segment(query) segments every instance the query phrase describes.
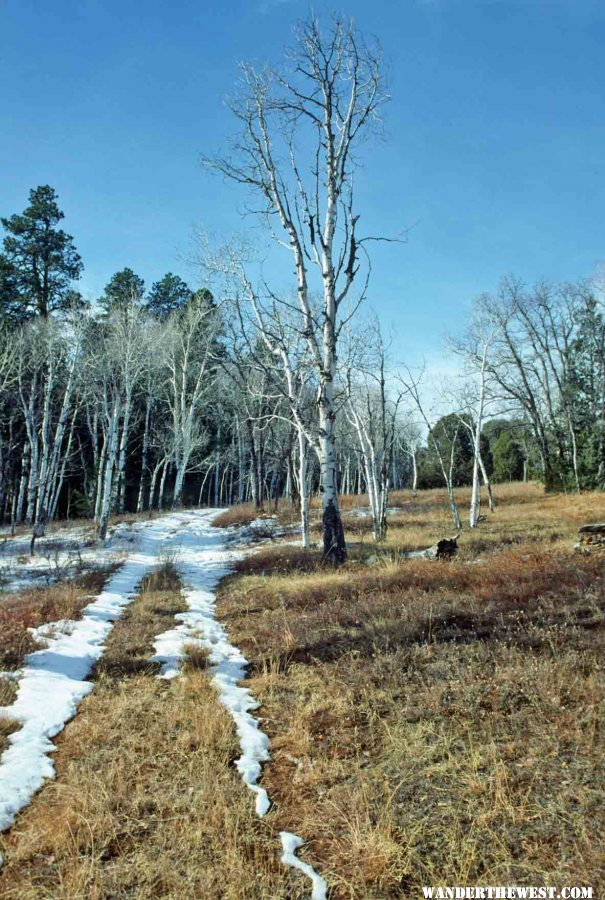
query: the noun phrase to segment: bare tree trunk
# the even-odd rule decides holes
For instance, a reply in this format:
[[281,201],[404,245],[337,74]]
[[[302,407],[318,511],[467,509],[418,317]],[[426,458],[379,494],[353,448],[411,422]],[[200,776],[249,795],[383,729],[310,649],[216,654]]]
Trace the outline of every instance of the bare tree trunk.
[[166,480],[167,475],[170,463],[169,458],[166,458],[163,465],[163,469],[161,478],[160,483],[158,497],[158,502],[157,506],[158,510],[162,509],[164,505],[164,496]]
[[220,465],[219,446],[220,448],[221,428],[220,419],[219,417],[217,432],[217,443],[214,478],[214,506],[217,507],[220,505],[220,492],[219,487]]
[[126,454],[129,436],[130,422],[132,403],[132,398],[128,394],[124,404],[122,429],[119,446],[117,473],[117,478],[115,484],[116,498],[117,508],[119,513],[123,513],[125,508],[125,492],[126,488],[125,479]]
[[248,432],[250,460],[250,480],[252,495],[252,499],[257,510],[262,507],[261,494],[261,486],[259,480],[259,467],[257,449],[255,439],[253,421],[248,417],[246,424]]
[[479,452],[478,459],[484,484],[486,487],[488,495],[488,504],[490,512],[494,512],[496,507],[493,493],[491,481],[489,477],[480,451]]
[[203,493],[208,479],[212,471],[212,467],[209,467],[206,472],[202,481],[198,501],[198,506],[202,506],[203,497]]
[[306,550],[310,545],[309,518],[309,505],[308,476],[307,465],[308,461],[307,454],[307,443],[305,435],[301,427],[297,431],[298,442],[299,468],[298,473],[300,505],[301,527],[301,537],[302,545]]
[[244,451],[239,418],[236,417],[237,448],[238,452],[238,503],[242,503],[244,499],[245,479],[245,472]]
[[141,466],[141,471],[139,483],[139,488],[137,502],[137,513],[141,513],[144,508],[145,487],[148,465],[150,422],[152,399],[148,395],[146,403],[144,430],[142,449]]
[[29,476],[28,467],[31,451],[30,443],[28,441],[25,445],[21,462],[21,473],[17,503],[15,514],[15,524],[21,524],[24,519],[24,507],[27,485]]
[[417,451],[415,446],[410,453],[412,461],[413,472],[413,476],[412,491],[414,497],[417,493],[418,478],[417,455]]
[[114,401],[109,425],[108,444],[105,463],[105,470],[103,474],[101,499],[98,523],[98,535],[101,542],[106,539],[108,524],[112,505],[114,477],[114,472],[118,451],[118,439],[120,402],[117,396]]

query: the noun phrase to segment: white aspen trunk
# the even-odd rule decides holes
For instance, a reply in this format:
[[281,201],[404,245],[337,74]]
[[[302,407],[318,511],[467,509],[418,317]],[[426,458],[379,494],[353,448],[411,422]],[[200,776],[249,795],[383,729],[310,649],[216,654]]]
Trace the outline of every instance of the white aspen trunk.
[[[67,461],[70,455],[76,415],[72,410],[72,397],[74,382],[74,376],[77,357],[77,352],[72,358],[67,382],[64,392],[60,411],[52,442],[52,450],[46,473],[42,483],[42,507],[45,515],[39,515],[42,522],[42,534],[47,520],[53,521],[58,501],[58,493],[55,502],[54,497],[57,492],[57,481],[65,471]],[[67,448],[63,447],[67,424],[71,413],[71,423]]]
[[125,508],[125,477],[126,455],[129,433],[130,421],[132,405],[132,396],[129,391],[126,396],[123,412],[123,423],[119,446],[117,478],[115,482],[115,488],[117,492],[117,508],[119,513],[123,513]]
[[215,507],[218,507],[220,503],[219,490],[220,462],[220,458],[219,451],[221,435],[221,424],[219,418],[217,429],[217,445],[214,478],[214,503]]
[[417,452],[415,446],[411,452],[412,463],[413,471],[413,478],[412,491],[414,497],[417,493],[418,477]]
[[568,409],[567,413],[568,425],[572,449],[572,464],[575,489],[578,494],[581,493],[581,488],[579,476],[578,461],[578,454],[577,439],[574,426],[571,415]]
[[324,388],[319,418],[320,472],[321,482],[324,555],[327,561],[337,564],[343,562],[346,558],[346,550],[343,527],[339,507],[337,485],[336,459],[333,428],[334,424],[333,391],[333,386],[331,380]]
[[457,429],[452,440],[452,445],[451,449],[449,471],[446,477],[448,494],[453,521],[457,530],[461,530],[461,521],[453,485],[453,472],[455,457],[455,450],[458,432]]
[[145,419],[141,463],[141,472],[139,482],[139,488],[137,500],[137,513],[141,513],[144,509],[145,489],[146,476],[148,463],[149,443],[150,421],[152,399],[148,394],[146,405]]
[[94,511],[94,521],[98,524],[101,513],[101,509],[103,489],[103,480],[105,469],[107,454],[107,431],[104,427],[103,432],[103,441],[96,474],[95,502]]
[[489,342],[485,341],[483,351],[480,372],[479,397],[477,406],[475,427],[473,443],[473,464],[471,500],[469,516],[469,524],[472,529],[478,526],[480,511],[480,475],[481,437],[485,399],[485,374]]
[[225,486],[229,473],[229,465],[226,465],[223,470],[223,473],[221,478],[219,494],[219,501],[217,505],[220,506],[224,504],[225,490]]
[[35,513],[35,505],[37,490],[38,460],[39,460],[39,445],[37,433],[32,428],[30,434],[30,445],[31,449],[30,458],[30,467],[27,491],[27,506],[25,520],[29,525],[33,522]]
[[13,496],[12,498],[10,532],[13,537],[16,533],[17,515],[17,500],[18,496],[14,485],[13,490]]
[[184,484],[185,468],[181,460],[176,469],[173,504],[173,508],[179,508],[182,504],[182,497]]
[[336,411],[334,400],[334,380],[336,372],[336,325],[337,309],[335,291],[335,273],[333,261],[333,245],[337,214],[337,185],[334,164],[335,159],[334,136],[332,131],[331,110],[327,110],[324,125],[327,145],[326,156],[326,175],[327,191],[325,219],[321,244],[321,268],[324,290],[324,319],[322,331],[322,369],[320,381],[319,410],[319,432],[320,470],[323,513],[322,517],[324,552],[324,558],[335,565],[345,562],[347,554],[343,525],[339,507],[336,452],[334,434]]
[[39,459],[39,467],[37,477],[37,486],[32,537],[30,549],[33,556],[36,538],[44,535],[47,512],[45,505],[50,449],[50,422],[52,391],[54,379],[53,374],[53,366],[49,362],[47,376],[44,382],[44,392],[43,415],[41,430],[41,439],[42,447]]
[[479,465],[481,470],[483,481],[488,493],[488,504],[490,512],[494,512],[496,507],[490,478],[489,477],[481,454],[479,451]]
[[162,510],[164,503],[164,496],[166,480],[170,462],[169,458],[166,458],[163,465],[163,469],[161,478],[160,483],[158,495],[158,504],[157,506],[158,510]]
[[198,506],[202,506],[203,493],[209,476],[212,471],[212,469],[210,466],[206,471],[206,472],[202,481],[198,501]]
[[[372,524],[373,539],[378,542],[384,538],[385,526],[385,502],[383,498],[383,478],[378,476],[383,467],[383,460],[378,460],[371,434],[363,420],[356,410],[353,402],[350,398],[348,403],[349,419],[356,432],[365,474]],[[388,477],[385,486],[388,493]]]
[[108,524],[114,493],[113,487],[114,481],[114,472],[118,451],[118,437],[120,414],[120,402],[117,396],[114,401],[109,427],[108,446],[103,477],[102,493],[98,526],[98,535],[100,540],[104,541],[106,537]]
[[71,421],[71,424],[67,442],[62,458],[58,479],[55,480],[54,490],[49,503],[49,517],[50,521],[54,521],[60,496],[63,486],[67,464],[70,458],[76,418],[74,414]]
[[299,464],[299,472],[298,472],[300,500],[301,532],[301,541],[303,548],[308,549],[310,545],[309,514],[308,468],[307,443],[303,430],[299,427],[297,429]]
[[469,526],[473,528],[477,527],[479,521],[480,511],[480,482],[478,457],[475,453],[473,460],[472,481],[471,500],[469,514]]
[[158,459],[155,464],[150,482],[148,503],[147,507],[150,512],[154,509],[155,501],[155,492],[157,483],[157,479],[162,465],[163,459]]
[[21,465],[21,472],[15,517],[15,524],[22,524],[24,517],[24,508],[26,491],[29,475],[28,466],[31,450],[29,442],[27,442],[24,447]]
[[245,482],[245,460],[243,442],[239,418],[237,416],[236,419],[237,449],[238,455],[238,502],[241,503],[244,501]]

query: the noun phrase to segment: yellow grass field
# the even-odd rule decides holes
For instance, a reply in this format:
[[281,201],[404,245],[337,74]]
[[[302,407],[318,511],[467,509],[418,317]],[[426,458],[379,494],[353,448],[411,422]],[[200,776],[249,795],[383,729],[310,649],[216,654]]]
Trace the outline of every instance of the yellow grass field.
[[[218,616],[250,662],[250,687],[261,703],[258,714],[271,740],[272,757],[261,780],[275,804],[263,821],[254,816],[252,797],[232,767],[239,750],[230,717],[216,701],[203,653],[192,654],[183,679],[161,682],[148,661],[154,638],[183,606],[178,573],[170,564],[142,585],[140,595],[113,629],[105,656],[94,673],[95,688],[57,741],[57,780],[44,787],[0,844],[7,861],[0,875],[0,896],[13,900],[130,898],[294,900],[308,896],[308,880],[279,863],[279,830],[293,830],[307,841],[301,854],[328,880],[330,900],[420,897],[422,885],[591,885],[597,898],[605,891],[605,719],[605,557],[573,551],[578,526],[605,518],[603,494],[545,496],[536,485],[509,485],[496,488],[497,509],[474,531],[462,530],[459,553],[452,561],[404,559],[404,551],[427,546],[452,531],[442,491],[394,494],[387,538],[380,548],[373,543],[368,521],[354,512],[364,498],[343,498],[351,559],[341,570],[325,569],[318,548],[305,552],[287,541],[257,546],[218,587]],[[218,524],[246,523],[257,514],[248,507],[226,511]],[[284,525],[297,519],[283,503],[277,513]]]

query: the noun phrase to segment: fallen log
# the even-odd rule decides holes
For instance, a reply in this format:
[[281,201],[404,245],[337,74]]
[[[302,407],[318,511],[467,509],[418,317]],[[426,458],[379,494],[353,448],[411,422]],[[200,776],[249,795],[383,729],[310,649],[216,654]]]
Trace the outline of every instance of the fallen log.
[[595,523],[582,526],[578,529],[579,534],[598,535],[605,536],[605,523]]
[[456,535],[451,538],[446,538],[442,539],[435,544],[423,550],[409,551],[404,554],[404,558],[416,558],[435,559],[452,558],[456,553],[458,548],[457,543],[460,533],[459,531]]
[[590,552],[596,550],[601,551],[605,551],[605,523],[591,523],[580,527],[578,530],[579,536],[579,542],[575,547],[582,552]]

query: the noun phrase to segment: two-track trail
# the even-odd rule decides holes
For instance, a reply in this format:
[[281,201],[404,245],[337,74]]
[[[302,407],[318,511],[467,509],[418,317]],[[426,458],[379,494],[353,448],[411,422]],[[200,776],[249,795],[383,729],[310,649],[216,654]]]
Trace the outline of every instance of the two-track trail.
[[[129,552],[120,570],[110,578],[104,590],[84,609],[81,619],[45,627],[41,636],[46,646],[26,657],[14,703],[0,711],[21,723],[21,728],[9,737],[9,746],[0,759],[0,829],[7,829],[47,779],[55,775],[50,755],[57,749],[52,740],[76,714],[79,703],[95,686],[89,677],[96,662],[104,655],[105,643],[117,619],[136,595],[142,579],[167,559],[172,560],[181,577],[186,610],[176,614],[170,628],[155,638],[153,662],[159,663],[161,678],[178,677],[188,647],[198,645],[208,653],[212,682],[221,704],[231,713],[242,753],[235,764],[244,782],[256,796],[256,813],[263,817],[271,806],[266,791],[258,784],[263,764],[269,760],[269,741],[252,714],[258,705],[248,689],[241,684],[246,675],[247,662],[238,648],[232,645],[222,624],[215,617],[215,588],[242,552],[226,546],[226,532],[211,525],[217,510],[179,512],[133,525]],[[281,833],[284,863],[302,871],[311,880],[311,897],[318,900],[326,896],[326,881],[294,854],[303,841],[295,835]]]

